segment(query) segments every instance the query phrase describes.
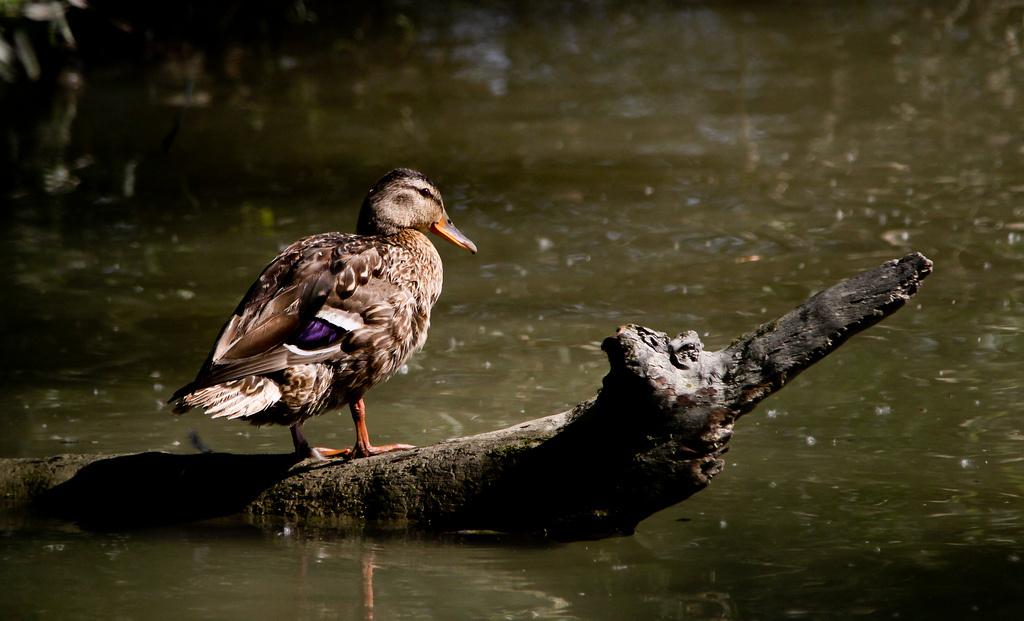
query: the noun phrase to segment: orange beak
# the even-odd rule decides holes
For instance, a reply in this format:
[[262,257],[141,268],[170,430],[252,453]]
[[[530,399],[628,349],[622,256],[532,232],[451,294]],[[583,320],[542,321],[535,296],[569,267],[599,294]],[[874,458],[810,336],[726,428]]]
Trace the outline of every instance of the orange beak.
[[429,230],[455,245],[466,249],[475,254],[477,251],[475,244],[465,236],[462,232],[458,230],[447,215],[443,215],[441,219],[430,225]]

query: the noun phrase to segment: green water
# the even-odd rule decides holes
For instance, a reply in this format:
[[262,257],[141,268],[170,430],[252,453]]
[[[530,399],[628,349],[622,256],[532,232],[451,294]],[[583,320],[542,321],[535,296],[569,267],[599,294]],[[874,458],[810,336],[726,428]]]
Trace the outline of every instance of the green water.
[[[724,471],[704,492],[645,521],[634,537],[577,543],[338,533],[308,524],[245,525],[230,520],[155,530],[106,533],[9,516],[0,521],[0,618],[600,619],[1019,618],[1024,608],[1024,416],[1020,335],[1024,324],[1024,65],[1022,11],[996,3],[842,3],[744,3],[713,5],[470,6],[406,13],[412,40],[386,35],[325,43],[298,30],[277,48],[234,46],[218,58],[163,61],[139,70],[101,70],[2,127],[14,161],[0,215],[0,341],[0,457],[39,456],[70,452],[187,451],[189,427],[218,451],[270,453],[291,450],[287,430],[171,415],[163,402],[194,375],[225,318],[260,270],[286,243],[315,232],[353,229],[362,195],[390,167],[413,166],[437,182],[453,220],[481,249],[475,256],[440,243],[446,279],[426,347],[402,374],[367,395],[368,423],[373,441],[425,444],[559,412],[594,394],[608,366],[598,344],[625,322],[673,333],[694,329],[711,349],[797,305],[820,288],[915,250],[935,261],[935,271],[910,305],[819,363],[738,423]],[[346,412],[311,420],[305,431],[316,444],[345,446],[355,437]],[[195,99],[169,152],[160,151],[191,75]]]

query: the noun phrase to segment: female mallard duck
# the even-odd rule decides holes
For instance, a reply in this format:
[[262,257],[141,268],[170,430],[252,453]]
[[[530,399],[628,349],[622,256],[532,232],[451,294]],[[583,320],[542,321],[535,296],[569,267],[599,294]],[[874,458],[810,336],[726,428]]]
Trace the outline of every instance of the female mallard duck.
[[[272,424],[289,425],[297,454],[323,457],[338,455],[366,456],[414,447],[403,444],[372,447],[365,424],[364,394],[376,384],[392,376],[425,341],[432,308],[442,289],[442,261],[424,232],[428,230],[475,254],[476,246],[454,226],[445,211],[439,191],[422,173],[407,169],[396,169],[386,174],[366,196],[358,218],[357,234],[327,233],[306,237],[290,245],[263,270],[221,331],[210,354],[194,381],[178,390],[170,400],[178,414],[199,406],[215,418],[243,419],[255,425]],[[304,420],[348,403],[358,436],[352,449],[312,449],[300,432]]]

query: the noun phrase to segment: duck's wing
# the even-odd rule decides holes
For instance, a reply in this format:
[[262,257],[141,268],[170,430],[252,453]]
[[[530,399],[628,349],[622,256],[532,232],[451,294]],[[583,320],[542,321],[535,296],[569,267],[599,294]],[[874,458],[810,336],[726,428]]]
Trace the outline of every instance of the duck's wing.
[[380,313],[378,299],[386,299],[390,286],[380,278],[386,260],[381,246],[364,237],[340,234],[326,234],[303,239],[289,247],[270,264],[252,286],[222,330],[208,359],[194,382],[178,391],[183,395],[196,389],[250,376],[268,374],[296,365],[343,359],[352,334],[358,333]]

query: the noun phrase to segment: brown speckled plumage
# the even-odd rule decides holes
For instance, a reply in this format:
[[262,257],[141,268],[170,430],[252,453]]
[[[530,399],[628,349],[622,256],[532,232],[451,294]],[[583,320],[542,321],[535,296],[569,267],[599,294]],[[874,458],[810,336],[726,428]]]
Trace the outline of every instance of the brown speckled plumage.
[[443,280],[441,258],[423,231],[432,231],[475,253],[476,248],[447,218],[439,192],[425,176],[412,170],[398,169],[383,177],[367,196],[360,213],[357,234],[327,233],[304,238],[287,247],[260,275],[223,328],[212,351],[193,382],[178,390],[171,399],[176,414],[198,406],[214,417],[241,418],[255,425],[274,424],[291,425],[297,452],[310,451],[299,429],[304,420],[345,404],[351,405],[357,428],[356,457],[394,448],[370,446],[362,418],[362,397],[370,388],[392,376],[425,341],[432,307],[440,295]]

